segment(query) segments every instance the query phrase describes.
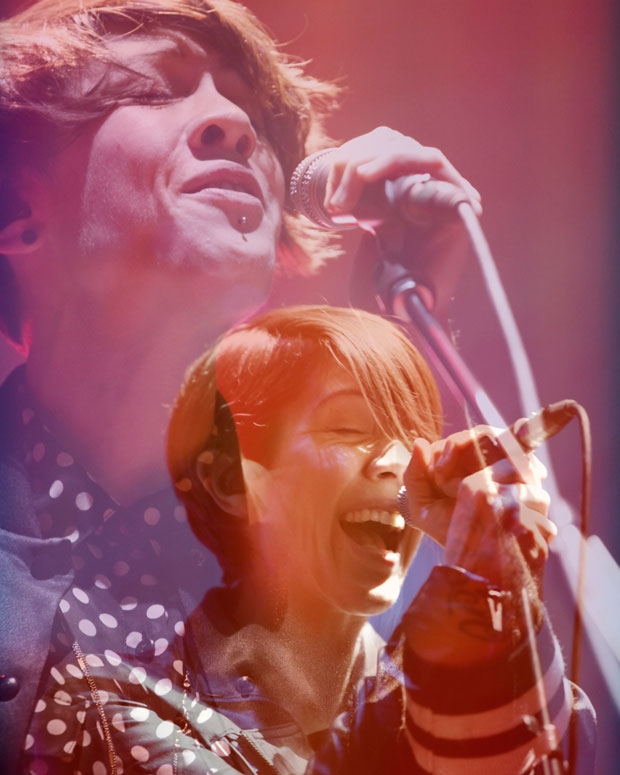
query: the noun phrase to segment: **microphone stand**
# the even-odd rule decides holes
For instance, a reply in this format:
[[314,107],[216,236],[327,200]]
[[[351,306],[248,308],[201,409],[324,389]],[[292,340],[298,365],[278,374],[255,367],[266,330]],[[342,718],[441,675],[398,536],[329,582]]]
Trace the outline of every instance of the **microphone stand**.
[[[415,327],[423,337],[427,351],[452,392],[468,412],[475,424],[483,423],[504,428],[508,427],[501,414],[461,357],[443,327],[432,314],[424,300],[426,295],[407,269],[400,264],[380,258],[373,277],[377,300],[384,312],[396,316],[404,322]],[[540,663],[536,648],[535,633],[526,593],[523,589],[523,604],[533,670],[542,711],[542,729],[550,742],[552,750],[541,761],[543,775],[563,775],[567,772],[557,738],[557,732],[549,717]]]

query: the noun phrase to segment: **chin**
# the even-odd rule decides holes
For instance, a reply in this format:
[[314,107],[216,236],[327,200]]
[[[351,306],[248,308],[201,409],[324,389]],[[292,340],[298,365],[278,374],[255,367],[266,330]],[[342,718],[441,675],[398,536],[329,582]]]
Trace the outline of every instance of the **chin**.
[[391,579],[378,587],[366,591],[365,594],[358,596],[355,601],[351,600],[348,608],[350,613],[357,615],[368,617],[378,615],[386,612],[395,604],[398,599],[401,588],[401,584],[399,580]]

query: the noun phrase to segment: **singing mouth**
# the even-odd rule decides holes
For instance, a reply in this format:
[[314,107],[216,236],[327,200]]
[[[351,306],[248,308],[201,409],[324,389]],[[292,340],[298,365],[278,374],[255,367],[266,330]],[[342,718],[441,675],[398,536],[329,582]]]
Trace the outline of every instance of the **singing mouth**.
[[396,552],[399,548],[405,529],[405,521],[401,514],[396,511],[391,511],[379,509],[362,509],[346,513],[340,521],[343,530],[350,538],[360,545],[373,547],[385,551]]

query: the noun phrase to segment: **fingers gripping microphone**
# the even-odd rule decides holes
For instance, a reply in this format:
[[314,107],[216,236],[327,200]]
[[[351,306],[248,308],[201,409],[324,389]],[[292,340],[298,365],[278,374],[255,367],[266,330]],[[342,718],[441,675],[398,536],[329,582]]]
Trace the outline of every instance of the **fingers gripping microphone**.
[[[578,414],[579,406],[574,400],[569,399],[547,405],[531,417],[517,420],[509,429],[521,448],[526,453],[533,452],[542,444],[561,430]],[[473,439],[471,445],[462,450],[460,460],[463,469],[469,474],[491,465],[507,457],[506,453],[497,438],[489,434]],[[407,524],[416,527],[409,511],[408,498],[406,489],[403,485],[398,494],[398,501],[400,512]]]
[[413,224],[422,226],[438,218],[452,219],[459,203],[470,201],[462,189],[448,182],[434,179],[427,174],[406,175],[393,180],[385,180],[366,186],[359,202],[350,214],[330,214],[323,205],[328,175],[331,165],[329,157],[335,149],[325,149],[305,158],[296,168],[290,181],[290,196],[296,210],[320,227],[330,230],[352,229],[361,224],[377,225],[395,216]]

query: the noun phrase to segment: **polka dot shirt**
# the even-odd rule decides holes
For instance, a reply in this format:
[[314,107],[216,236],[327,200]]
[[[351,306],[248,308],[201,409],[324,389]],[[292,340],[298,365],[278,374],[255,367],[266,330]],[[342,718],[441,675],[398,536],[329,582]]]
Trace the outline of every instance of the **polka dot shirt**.
[[[180,744],[187,721],[177,724],[187,687],[183,686],[187,671],[172,646],[174,640],[180,650],[187,617],[221,575],[214,559],[192,534],[183,510],[170,487],[126,508],[120,507],[56,441],[35,415],[23,386],[18,387],[18,409],[23,427],[23,459],[33,495],[42,537],[63,537],[68,541],[75,577],[59,604],[40,693],[25,742],[24,771],[39,775],[60,772],[102,773],[122,771],[122,766],[98,757],[107,748],[106,739],[122,725],[134,726],[145,709],[146,694],[164,702],[167,721],[160,720],[147,736],[141,726],[141,738],[165,742],[167,730],[172,728],[179,739],[173,753],[168,739],[160,775],[186,767],[196,740]],[[116,715],[102,714],[101,709],[110,699],[121,708]],[[148,757],[138,744],[131,755],[135,762],[144,764]],[[133,711],[123,722],[125,706]],[[176,762],[167,760],[176,752]],[[154,772],[150,765],[143,771]]]
[[23,425],[23,458],[34,497],[42,537],[65,537],[70,546],[75,577],[59,604],[41,687],[24,746],[22,771],[31,775],[121,775],[128,772],[154,775],[264,773],[303,775],[314,749],[292,717],[262,694],[259,683],[233,667],[215,680],[202,663],[185,629],[188,616],[220,578],[213,558],[194,537],[171,488],[122,509],[55,440],[37,418],[22,388],[20,414]]

